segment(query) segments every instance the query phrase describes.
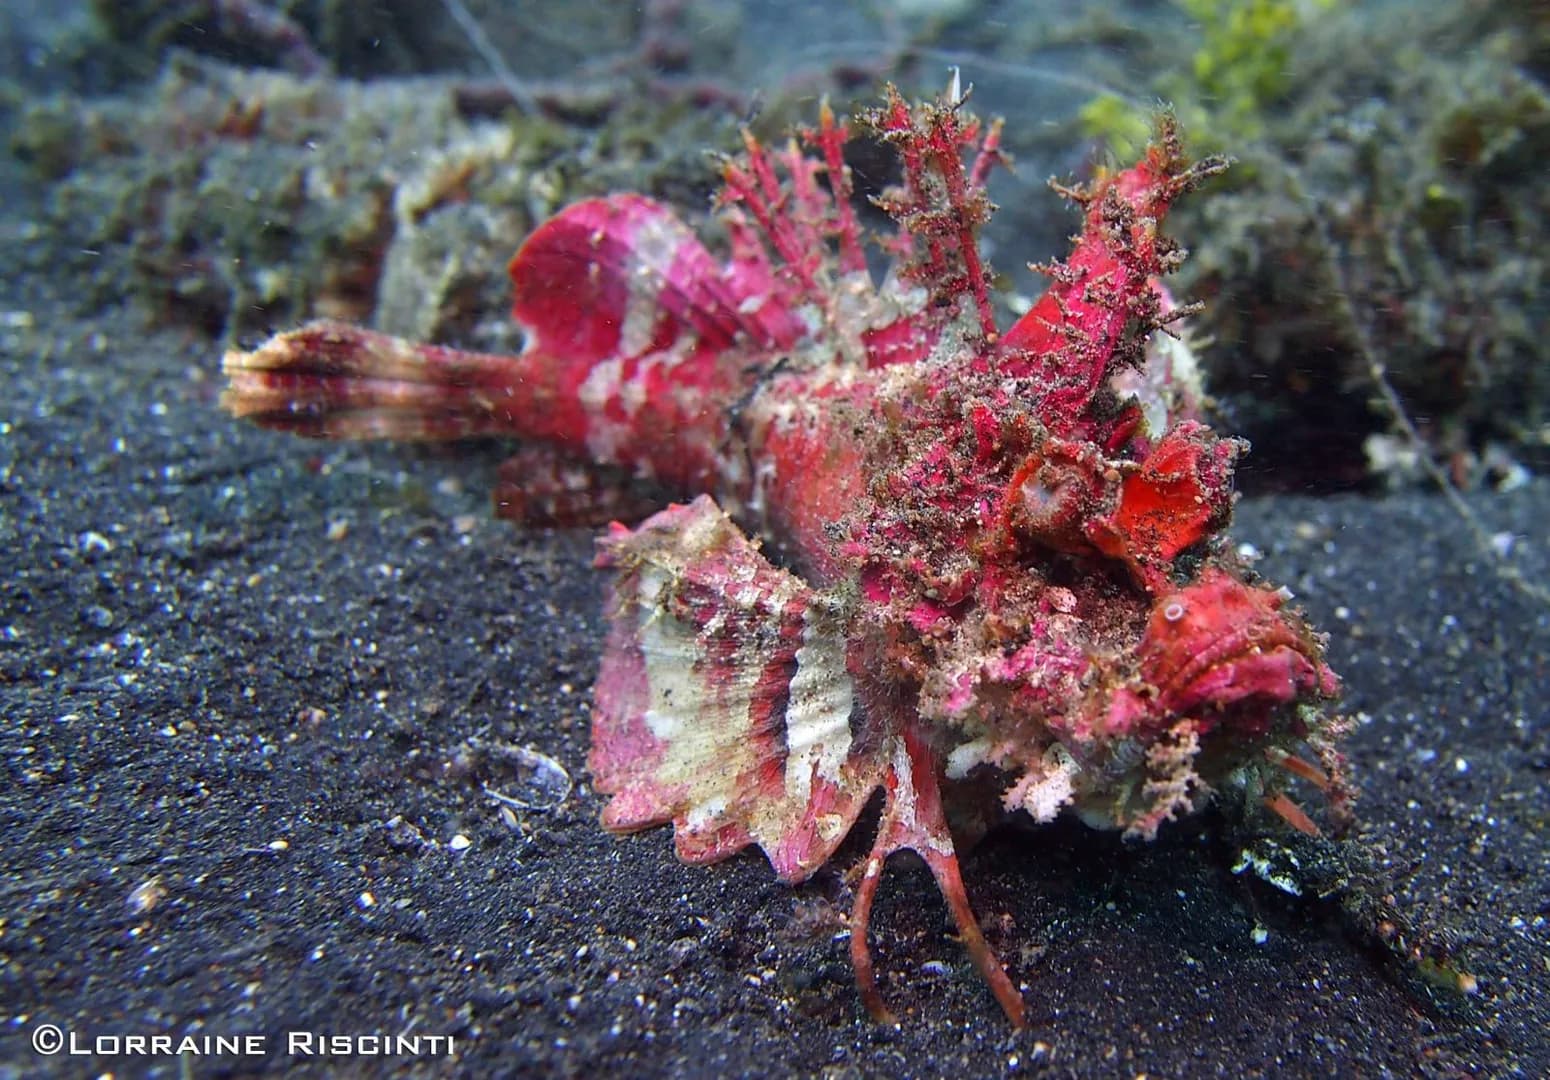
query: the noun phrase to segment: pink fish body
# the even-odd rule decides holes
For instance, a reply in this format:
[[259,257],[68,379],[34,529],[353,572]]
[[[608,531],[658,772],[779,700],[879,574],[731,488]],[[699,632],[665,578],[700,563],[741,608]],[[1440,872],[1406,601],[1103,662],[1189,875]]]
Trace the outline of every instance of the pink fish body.
[[1164,334],[1178,313],[1157,281],[1181,256],[1157,230],[1171,202],[1223,164],[1187,164],[1168,126],[1140,163],[1076,193],[1085,221],[1070,259],[1045,269],[1052,286],[1004,335],[996,329],[975,236],[991,210],[983,188],[1000,142],[953,102],[908,106],[894,91],[867,121],[899,151],[903,183],[878,202],[899,224],[895,267],[880,286],[869,275],[842,154],[848,131],[824,108],[819,127],[775,154],[753,141],[725,168],[722,213],[731,253],[719,261],[667,207],[629,193],[576,204],[535,230],[510,265],[526,347],[517,357],[462,353],[327,322],[227,357],[227,409],[269,426],[324,437],[518,436],[525,443],[496,492],[500,513],[531,522],[575,522],[631,515],[642,480],[684,498],[631,528],[614,522],[599,542],[598,566],[612,570],[608,636],[595,689],[591,766],[609,830],[632,831],[671,821],[682,860],[707,864],[757,844],[785,882],[804,881],[828,861],[879,788],[886,802],[851,908],[851,954],[868,1010],[886,1019],[866,938],[870,909],[887,855],[909,847],[930,866],[967,948],[1009,1018],[1022,1023],[1024,1002],[980,932],[959,873],[956,850],[1004,810],[1047,821],[1068,807],[1090,822],[1146,838],[1225,782],[1256,784],[1270,807],[1311,828],[1281,790],[1292,772],[1341,794],[1335,723],[1323,709],[1339,692],[1318,638],[1283,602],[1286,593],[1249,582],[1223,543],[1239,441],[1219,438],[1190,414],[1192,398],[1172,383]]

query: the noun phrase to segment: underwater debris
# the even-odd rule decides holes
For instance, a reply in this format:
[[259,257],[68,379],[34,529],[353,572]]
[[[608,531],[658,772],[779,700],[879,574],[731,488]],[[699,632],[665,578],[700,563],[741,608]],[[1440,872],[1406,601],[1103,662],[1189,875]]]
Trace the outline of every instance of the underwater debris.
[[818,125],[774,151],[747,135],[743,153],[724,162],[721,210],[731,257],[719,262],[666,206],[630,193],[577,203],[535,230],[510,264],[526,347],[517,357],[461,352],[328,321],[226,356],[226,410],[271,428],[315,437],[439,439],[500,434],[526,439],[520,466],[505,472],[497,512],[518,520],[581,525],[617,514],[622,484],[644,481],[684,498],[632,528],[614,521],[599,542],[598,566],[613,571],[589,760],[607,828],[625,833],[672,821],[680,859],[708,864],[757,844],[786,883],[806,880],[831,858],[877,790],[885,806],[850,909],[850,951],[864,1003],[875,1018],[888,1021],[867,938],[871,910],[887,856],[911,848],[928,863],[969,953],[1013,1024],[1024,1022],[1024,1001],[979,928],[956,857],[1003,808],[1047,822],[1068,807],[1090,823],[1145,839],[1224,785],[1249,792],[1301,829],[1312,824],[1284,792],[1293,779],[1310,780],[1345,806],[1338,719],[1325,711],[1340,685],[1323,659],[1323,642],[1286,603],[1289,594],[1252,581],[1224,538],[1241,441],[1219,437],[1193,416],[1198,391],[1172,383],[1181,365],[1166,335],[1182,314],[1157,282],[1183,255],[1158,229],[1171,204],[1226,162],[1186,160],[1170,119],[1135,166],[1063,192],[1083,208],[1083,229],[1068,260],[1045,267],[1050,290],[1004,334],[997,328],[976,235],[992,211],[983,181],[1000,160],[1000,128],[970,116],[955,83],[945,100],[909,105],[894,91],[863,120],[899,154],[903,182],[877,200],[900,227],[886,245],[898,262],[880,286],[870,277],[844,155],[849,128],[824,107]]

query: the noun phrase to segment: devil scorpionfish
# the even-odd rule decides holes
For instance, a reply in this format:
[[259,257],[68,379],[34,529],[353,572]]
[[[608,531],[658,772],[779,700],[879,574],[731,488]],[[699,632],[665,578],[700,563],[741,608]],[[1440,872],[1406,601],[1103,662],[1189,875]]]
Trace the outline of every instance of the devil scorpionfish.
[[1069,259],[1041,268],[1051,286],[1004,334],[997,329],[977,234],[991,212],[986,175],[1001,161],[1000,128],[973,119],[959,95],[911,106],[894,89],[863,121],[898,154],[901,181],[875,201],[899,226],[882,244],[894,262],[881,286],[871,276],[844,153],[849,132],[824,105],[817,127],[773,151],[745,132],[743,153],[724,162],[719,208],[730,251],[719,261],[668,207],[625,193],[574,204],[535,230],[509,265],[525,346],[519,355],[487,355],[422,344],[322,321],[226,357],[224,408],[265,426],[315,437],[429,439],[512,435],[524,445],[500,473],[498,513],[529,523],[603,523],[631,513],[643,482],[683,499],[631,526],[608,523],[596,562],[612,572],[607,639],[594,692],[590,765],[607,829],[626,833],[671,821],[680,859],[706,865],[758,844],[783,882],[804,882],[830,859],[876,791],[885,793],[874,845],[855,873],[849,948],[862,998],[873,1017],[887,1021],[868,943],[869,916],[887,857],[910,848],[929,866],[972,959],[1013,1024],[1024,1022],[1024,1001],[978,928],[955,854],[1007,811],[1047,822],[1068,807],[1088,823],[1151,839],[1162,822],[1201,807],[1216,787],[1237,785],[1302,830],[1316,829],[1284,789],[1296,777],[1343,797],[1336,677],[1322,659],[1323,642],[1276,590],[1253,580],[1222,535],[1231,515],[1233,465],[1245,446],[1200,422],[1170,326],[1181,313],[1158,281],[1183,255],[1158,229],[1172,202],[1226,165],[1216,158],[1190,164],[1167,117],[1139,163],[1061,192],[1082,207],[1083,225]]

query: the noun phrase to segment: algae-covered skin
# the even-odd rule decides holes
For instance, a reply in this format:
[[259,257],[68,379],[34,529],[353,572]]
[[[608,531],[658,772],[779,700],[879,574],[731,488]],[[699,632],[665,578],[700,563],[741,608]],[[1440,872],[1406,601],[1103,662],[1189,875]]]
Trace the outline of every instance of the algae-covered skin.
[[50,99],[23,112],[12,145],[49,176],[63,176],[51,192],[51,223],[99,264],[104,297],[130,295],[155,320],[189,324],[214,335],[239,336],[311,316],[351,317],[399,334],[509,345],[509,332],[496,317],[506,304],[503,270],[513,241],[566,201],[628,182],[702,206],[704,147],[724,143],[732,120],[691,108],[621,107],[601,127],[581,128],[512,113],[493,118],[469,117],[460,109],[455,80],[307,80],[279,72],[253,72],[185,59],[172,62],[155,85],[131,100]]

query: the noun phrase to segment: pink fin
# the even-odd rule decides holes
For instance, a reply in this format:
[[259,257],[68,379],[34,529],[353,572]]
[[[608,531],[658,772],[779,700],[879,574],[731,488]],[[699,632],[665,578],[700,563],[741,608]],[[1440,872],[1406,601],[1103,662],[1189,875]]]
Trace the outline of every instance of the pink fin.
[[496,515],[528,527],[549,528],[597,527],[617,519],[640,520],[666,500],[648,486],[636,482],[628,471],[615,467],[595,465],[547,445],[533,445],[523,447],[499,467],[499,480],[493,493]]
[[624,466],[686,493],[716,487],[724,465],[717,453],[729,438],[729,415],[779,353],[807,330],[754,280],[716,262],[692,231],[667,208],[639,195],[616,195],[574,204],[535,230],[509,264],[514,290],[513,315],[529,335],[523,355],[524,392],[545,416],[546,436],[601,463]]
[[680,857],[691,863],[716,862],[752,843],[762,847],[783,881],[802,881],[822,866],[849,831],[887,766],[877,745],[856,728],[853,680],[846,669],[844,637],[827,600],[794,576],[773,566],[707,495],[689,505],[673,505],[632,530],[617,525],[600,543],[599,565],[617,570],[609,613],[611,628],[596,687],[591,766],[598,791],[614,796],[602,815],[605,827],[625,832],[672,820]]
[[867,859],[851,913],[851,957],[864,1003],[876,1021],[887,1023],[895,1022],[878,991],[867,937],[871,910],[886,859],[891,853],[907,848],[915,851],[926,861],[951,912],[961,940],[1013,1026],[1022,1027],[1025,1022],[1024,1001],[986,941],[968,900],[943,808],[935,756],[909,728],[887,740],[891,758],[886,784],[887,801],[872,850]]
[[1118,502],[1112,511],[1091,517],[1084,530],[1100,550],[1127,563],[1138,582],[1156,595],[1169,589],[1168,573],[1177,555],[1223,529],[1230,518],[1233,498],[1232,473],[1234,461],[1243,448],[1241,441],[1219,438],[1198,421],[1182,421],[1167,431],[1120,484]]
[[1041,387],[1040,416],[1055,434],[1065,435],[1085,419],[1105,380],[1123,365],[1141,363],[1144,335],[1134,332],[1137,325],[1150,332],[1179,314],[1166,310],[1156,277],[1175,268],[1182,256],[1157,229],[1176,198],[1227,167],[1226,159],[1210,158],[1189,164],[1172,122],[1166,119],[1142,160],[1129,169],[1100,178],[1090,189],[1060,190],[1083,205],[1085,222],[1082,234],[1067,261],[1043,268],[1053,283],[999,342],[999,367],[1008,374],[1035,377]]
[[664,350],[690,335],[707,351],[723,351],[743,337],[766,350],[790,344],[799,331],[797,322],[787,313],[766,305],[742,276],[718,265],[694,233],[668,208],[640,195],[620,194],[572,205],[536,229],[509,265],[515,291],[513,315],[533,336],[535,350],[582,366],[605,359]]

